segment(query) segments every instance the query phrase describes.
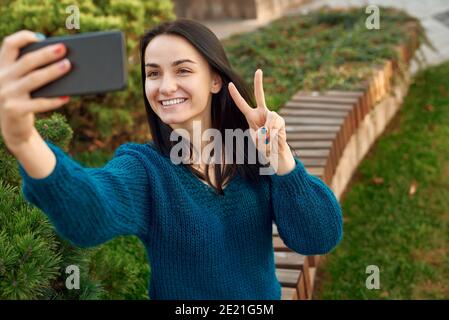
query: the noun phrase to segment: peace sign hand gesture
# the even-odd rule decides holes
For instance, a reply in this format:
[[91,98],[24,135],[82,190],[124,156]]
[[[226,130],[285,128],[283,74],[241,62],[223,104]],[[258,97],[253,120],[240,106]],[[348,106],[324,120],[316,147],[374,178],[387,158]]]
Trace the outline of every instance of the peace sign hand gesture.
[[[231,96],[238,107],[245,117],[251,129],[257,132],[256,137],[252,137],[257,148],[265,154],[265,150],[261,150],[260,146],[265,144],[269,150],[273,150],[276,152],[269,152],[270,163],[276,162],[275,172],[279,175],[283,175],[288,173],[293,170],[296,164],[290,149],[287,143],[285,125],[284,119],[277,113],[268,109],[266,105],[263,86],[263,74],[261,68],[255,72],[254,81],[254,93],[257,105],[256,108],[251,107],[240,94],[233,83],[229,83],[228,88]],[[262,143],[259,139],[266,139]]]

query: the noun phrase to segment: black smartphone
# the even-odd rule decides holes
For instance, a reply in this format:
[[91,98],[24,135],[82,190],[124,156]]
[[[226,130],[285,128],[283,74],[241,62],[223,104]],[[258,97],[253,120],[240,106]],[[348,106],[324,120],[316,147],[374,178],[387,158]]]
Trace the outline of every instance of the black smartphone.
[[67,51],[66,57],[71,61],[71,70],[64,76],[30,93],[32,97],[50,97],[95,94],[125,89],[127,86],[126,51],[124,34],[120,31],[103,31],[101,32],[92,32],[66,36],[52,37],[46,39],[32,44],[21,49],[20,56],[50,44],[61,43],[65,44]]

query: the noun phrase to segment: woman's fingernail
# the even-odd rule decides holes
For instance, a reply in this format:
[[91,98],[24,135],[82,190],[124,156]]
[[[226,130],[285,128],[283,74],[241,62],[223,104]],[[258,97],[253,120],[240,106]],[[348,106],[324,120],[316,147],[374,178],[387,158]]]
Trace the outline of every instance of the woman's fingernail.
[[65,59],[60,62],[59,63],[59,68],[60,70],[64,70],[69,66],[69,62],[68,59]]
[[267,138],[266,137],[265,144],[268,144],[269,143],[269,139]]
[[59,98],[64,101],[67,101],[71,98],[68,96],[63,96],[59,97]]
[[41,33],[36,32],[35,34],[36,38],[40,41],[46,39],[45,35]]
[[58,46],[57,44],[53,50],[54,53],[59,56],[60,55],[62,54],[65,48],[63,44],[58,44]]
[[262,127],[261,129],[261,133],[264,134],[266,134],[267,131],[265,127]]

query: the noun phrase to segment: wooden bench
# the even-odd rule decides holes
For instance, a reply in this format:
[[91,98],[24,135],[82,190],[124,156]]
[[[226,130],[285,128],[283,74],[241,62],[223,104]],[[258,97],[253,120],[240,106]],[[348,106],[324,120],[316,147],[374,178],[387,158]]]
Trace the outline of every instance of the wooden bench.
[[314,260],[313,257],[306,257],[297,253],[296,253],[287,247],[279,236],[276,229],[276,233],[273,237],[273,243],[275,252],[276,274],[282,286],[282,297],[286,299],[299,299],[304,300],[312,298],[313,286],[312,280],[314,277],[316,268],[312,265],[310,259]]
[[[400,97],[390,98],[395,91],[392,80],[397,71],[397,65],[393,62],[389,61],[376,71],[372,78],[363,90],[355,91],[298,92],[280,109],[279,114],[285,119],[288,142],[292,149],[299,157],[309,173],[321,179],[334,190],[339,198],[350,177],[366,152],[377,136],[371,136],[365,140],[359,138],[365,132],[383,130],[386,124],[381,125],[371,122],[379,120],[372,114],[381,113],[388,113],[388,107],[394,107],[394,111],[385,116],[387,124],[398,108],[406,91],[399,91]],[[286,300],[295,299],[312,299],[315,276],[319,260],[319,256],[312,256],[306,257],[296,253],[286,246],[279,236],[276,227],[273,223],[273,242],[276,264],[276,274],[282,286],[282,299]],[[352,152],[357,154],[354,161],[347,165],[348,154],[352,156],[350,148],[355,148],[354,137],[369,145],[361,151],[357,150]],[[415,52],[417,43],[412,46],[399,48],[401,60],[408,65],[412,55],[409,51]],[[381,110],[372,110],[382,104],[386,99],[390,99],[390,105],[382,106]],[[344,167],[340,164],[344,158]]]
[[[330,186],[331,182],[344,148],[366,114],[370,111],[369,94],[362,92],[351,92],[330,91],[320,94],[305,92],[299,92],[280,110],[280,114],[285,119],[288,143],[299,157],[310,174],[317,176]],[[319,257],[312,256],[306,257],[296,253],[287,247],[279,236],[276,226],[273,224],[273,241],[276,265],[276,274],[282,286],[282,299],[312,299],[313,287]]]

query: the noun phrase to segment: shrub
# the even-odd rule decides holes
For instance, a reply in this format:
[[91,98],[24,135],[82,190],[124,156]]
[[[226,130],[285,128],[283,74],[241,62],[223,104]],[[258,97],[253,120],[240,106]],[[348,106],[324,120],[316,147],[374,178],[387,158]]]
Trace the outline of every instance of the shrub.
[[[125,141],[131,140],[142,141],[148,138],[149,133],[147,125],[142,95],[138,41],[144,31],[161,22],[175,18],[172,9],[173,5],[170,0],[85,0],[81,1],[65,0],[15,0],[4,3],[0,8],[0,14],[2,21],[0,25],[0,40],[5,36],[22,29],[27,29],[51,36],[93,31],[117,29],[124,31],[127,43],[128,59],[128,90],[102,95],[95,95],[73,98],[71,102],[62,109],[74,131],[74,136],[72,149],[84,150],[88,147],[90,151],[106,145],[112,150]],[[70,13],[66,13],[66,8],[71,5],[77,5],[80,12],[80,29],[67,30],[65,25]]]
[[[5,147],[3,140],[0,136],[0,250],[0,299],[91,299],[100,297],[104,292],[99,282],[88,275],[90,256],[96,250],[90,250],[75,248],[66,241],[57,236],[47,217],[37,208],[26,203],[19,189],[20,182],[17,161]],[[36,128],[43,138],[67,150],[72,135],[72,131],[64,116],[55,113],[49,118],[36,120]],[[81,290],[68,290],[65,285],[66,275],[65,270],[69,264],[76,264],[80,269],[80,276]]]

